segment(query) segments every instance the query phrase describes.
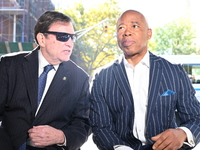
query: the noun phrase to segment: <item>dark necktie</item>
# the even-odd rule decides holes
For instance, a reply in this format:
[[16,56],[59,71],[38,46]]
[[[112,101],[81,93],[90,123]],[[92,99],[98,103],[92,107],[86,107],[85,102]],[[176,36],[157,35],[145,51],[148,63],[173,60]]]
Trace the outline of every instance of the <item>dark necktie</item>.
[[43,72],[40,76],[38,82],[38,105],[39,105],[44,91],[46,83],[47,77],[48,72],[55,67],[52,66],[54,65],[48,65],[44,67],[44,71]]
[[22,144],[18,149],[19,150],[26,150],[26,142]]

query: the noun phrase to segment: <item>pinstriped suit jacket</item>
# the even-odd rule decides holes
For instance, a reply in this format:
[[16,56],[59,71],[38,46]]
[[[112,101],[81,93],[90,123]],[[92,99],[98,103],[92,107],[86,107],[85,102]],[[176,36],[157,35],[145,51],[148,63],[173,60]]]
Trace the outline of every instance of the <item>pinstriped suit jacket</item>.
[[[90,127],[89,126],[89,76],[79,67],[71,61],[64,62],[60,64],[58,69],[50,86],[38,113],[36,117],[35,114],[37,107],[38,72],[38,50],[36,49],[31,52],[18,54],[14,56],[7,56],[2,58],[0,64],[0,120],[3,120],[2,124],[5,130],[8,134],[15,149],[17,149],[21,144],[25,142],[28,136],[27,131],[34,126],[41,125],[49,125],[55,128],[62,130],[65,134],[67,141],[67,147],[63,147],[67,150],[78,150],[87,139]],[[2,135],[0,131],[0,138]]]
[[[134,101],[131,92],[130,85],[135,83],[129,83],[122,60],[118,59],[115,62],[108,66],[103,68],[100,72],[96,73],[93,83],[91,94],[91,105],[90,116],[93,133],[93,139],[100,150],[113,150],[113,145],[126,145],[131,147],[135,150],[139,150],[141,146],[141,142],[133,136],[134,110]],[[195,92],[185,71],[181,66],[172,64],[165,60],[150,53],[150,78],[149,85],[148,104],[146,122],[146,129],[145,134],[148,144],[153,144],[150,138],[164,131],[169,128],[176,128],[177,126],[175,114],[176,109],[180,118],[180,125],[189,128],[195,137],[198,143],[200,140],[200,105],[198,101],[195,97]],[[167,89],[174,91],[174,95],[161,96]]]

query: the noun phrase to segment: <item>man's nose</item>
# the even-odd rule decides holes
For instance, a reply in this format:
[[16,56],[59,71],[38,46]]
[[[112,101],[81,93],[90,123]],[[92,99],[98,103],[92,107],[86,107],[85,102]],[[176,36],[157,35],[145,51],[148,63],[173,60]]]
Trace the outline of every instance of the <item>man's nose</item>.
[[127,28],[124,33],[124,36],[131,36],[132,34],[131,33]]
[[65,45],[69,47],[70,48],[74,46],[74,43],[72,39],[70,38],[69,40],[65,42]]

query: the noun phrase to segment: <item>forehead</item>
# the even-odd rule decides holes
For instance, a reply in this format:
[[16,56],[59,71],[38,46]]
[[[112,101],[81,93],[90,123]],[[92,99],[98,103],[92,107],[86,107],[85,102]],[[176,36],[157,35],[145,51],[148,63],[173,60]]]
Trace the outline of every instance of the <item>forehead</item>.
[[55,22],[51,24],[49,28],[62,28],[60,27],[72,28],[73,30],[73,26],[71,22]]
[[119,27],[119,25],[128,24],[128,23],[131,24],[136,23],[141,24],[145,24],[146,22],[144,16],[138,12],[132,11],[128,11],[124,13],[119,17],[117,24]]

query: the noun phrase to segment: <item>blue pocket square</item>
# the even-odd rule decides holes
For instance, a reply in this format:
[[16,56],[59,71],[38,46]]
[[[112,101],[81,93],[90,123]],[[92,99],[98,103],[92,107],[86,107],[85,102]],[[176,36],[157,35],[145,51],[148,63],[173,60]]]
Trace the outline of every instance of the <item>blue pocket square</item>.
[[165,96],[174,95],[176,93],[173,91],[168,89],[168,90],[164,92],[161,96]]

